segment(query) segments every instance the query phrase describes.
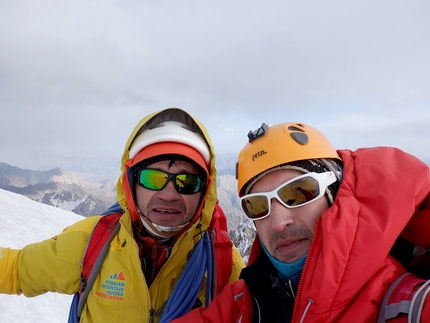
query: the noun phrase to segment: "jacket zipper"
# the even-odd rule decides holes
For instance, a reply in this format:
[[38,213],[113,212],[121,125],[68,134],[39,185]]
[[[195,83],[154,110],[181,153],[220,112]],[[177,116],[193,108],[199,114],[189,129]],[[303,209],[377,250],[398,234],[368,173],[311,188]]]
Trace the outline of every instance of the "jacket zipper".
[[[146,286],[147,297],[148,301],[148,307],[150,307],[152,302],[151,300],[151,296],[149,291],[149,287],[147,284],[146,279],[143,268],[141,268],[141,273],[144,284],[144,286]],[[141,265],[142,267],[142,263],[146,268],[146,261],[144,257],[142,257],[142,261],[139,256],[139,252],[140,247],[138,242],[136,240],[132,239],[135,243],[139,260],[139,262],[142,262]],[[153,323],[154,319],[154,314],[155,312],[153,308],[150,308],[149,313],[149,323]],[[128,234],[132,236],[133,234],[129,231],[125,225],[122,225],[126,230]],[[122,224],[121,220],[120,223]]]
[[149,321],[149,323],[153,323],[154,319],[154,311],[155,313],[154,309],[151,308],[149,312],[150,316]]
[[[146,280],[143,269],[142,268],[141,273],[144,284],[146,287],[147,296],[148,300],[148,307],[151,306],[151,298],[149,290],[149,286],[147,285]],[[151,308],[149,311],[149,323],[153,323],[154,321],[154,313],[155,313],[154,309]],[[120,219],[120,223],[122,226],[126,231],[128,234],[128,235],[133,237],[133,235],[132,231],[130,232],[127,227],[121,220],[121,217]],[[136,250],[137,248],[137,252],[139,255],[139,250],[140,248],[136,240],[133,239],[131,240],[135,242]],[[141,261],[139,256],[138,254],[139,264]],[[126,240],[124,240],[123,245],[125,241]],[[143,261],[145,261],[144,258]]]
[[[161,277],[163,277],[165,269],[167,265],[167,264],[170,260],[172,258],[178,253],[181,248],[180,248],[183,243],[184,239],[183,237],[189,233],[187,230],[183,235],[175,244],[175,245],[179,242],[177,250],[175,254],[173,254],[173,247],[170,256],[169,257],[158,273],[156,278],[153,282],[153,284],[157,281],[156,295],[155,295],[154,299],[157,300],[158,298],[158,292],[160,288]],[[164,308],[168,301],[170,297],[169,295],[169,298],[162,304],[161,305],[157,312],[153,309],[151,309],[150,314],[150,322],[148,323],[153,323],[154,319],[154,314],[158,316],[162,315],[162,311],[159,310]],[[148,290],[149,292],[149,287]]]
[[[317,219],[315,226],[314,236],[309,249],[308,255],[305,261],[305,263],[303,267],[302,274],[300,277],[298,286],[297,291],[297,296],[296,300],[300,300],[300,296],[301,286],[303,282],[303,278],[305,275],[310,256],[313,249],[314,243],[316,236],[320,234],[319,226],[318,225],[321,220],[322,219]],[[310,307],[314,302],[312,299],[309,299],[306,307],[299,321],[299,323],[303,323],[306,315]],[[297,301],[295,301],[293,311],[292,323],[296,321],[295,319],[298,314],[297,313]]]

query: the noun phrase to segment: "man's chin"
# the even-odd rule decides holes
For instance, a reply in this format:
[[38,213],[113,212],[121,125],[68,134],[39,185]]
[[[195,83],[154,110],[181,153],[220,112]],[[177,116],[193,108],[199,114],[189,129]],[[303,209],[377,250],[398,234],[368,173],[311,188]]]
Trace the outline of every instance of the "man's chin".
[[290,246],[279,247],[275,249],[274,257],[280,261],[285,263],[290,264],[294,263],[301,259],[306,253],[308,249],[308,247],[303,245],[303,243],[296,243],[298,244],[288,245]]

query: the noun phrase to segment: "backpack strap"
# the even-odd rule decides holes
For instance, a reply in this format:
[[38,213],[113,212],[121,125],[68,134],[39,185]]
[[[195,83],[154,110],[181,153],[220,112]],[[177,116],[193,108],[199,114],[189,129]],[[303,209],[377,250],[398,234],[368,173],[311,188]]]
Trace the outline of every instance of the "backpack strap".
[[428,293],[429,293],[430,289],[430,280],[425,281],[422,285],[414,295],[411,301],[411,305],[409,311],[409,315],[411,318],[410,322],[421,322],[421,316],[425,301]]
[[409,272],[406,272],[394,281],[386,293],[380,307],[377,323],[382,323],[388,321],[395,323],[396,322],[407,322],[411,323],[420,322],[422,310],[427,293],[430,291],[430,281],[426,281]]
[[388,304],[392,295],[397,286],[408,276],[412,274],[408,273],[404,273],[392,283],[385,295],[380,307],[377,323],[383,323],[387,320],[397,316],[400,313],[408,313],[410,302],[407,302],[407,304],[403,303],[403,305],[399,303],[395,303],[390,305],[391,307],[391,311],[388,307]]
[[118,232],[120,228],[119,218],[121,217],[122,213],[113,213],[102,217],[101,217],[95,226],[89,238],[83,258],[81,262],[82,273],[81,276],[81,284],[80,291],[76,293],[73,299],[71,309],[69,316],[69,322],[79,322],[80,318],[85,302],[106,257],[111,242]]

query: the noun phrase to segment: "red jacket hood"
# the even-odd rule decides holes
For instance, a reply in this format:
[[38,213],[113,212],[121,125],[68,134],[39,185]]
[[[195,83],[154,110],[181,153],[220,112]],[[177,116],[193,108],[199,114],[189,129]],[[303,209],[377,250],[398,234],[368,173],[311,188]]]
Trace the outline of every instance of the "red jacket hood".
[[[428,166],[416,158],[395,148],[378,147],[358,149],[357,151],[343,150],[338,151],[343,160],[344,172],[342,181],[333,206],[324,212],[317,222],[315,234],[304,269],[299,287],[294,313],[293,322],[298,322],[298,318],[303,314],[311,299],[312,303],[306,316],[306,323],[333,319],[347,308],[351,314],[348,317],[357,322],[366,322],[370,317],[360,317],[361,313],[373,312],[366,307],[375,307],[376,314],[379,303],[387,287],[404,269],[388,255],[393,244],[400,235],[408,239],[415,237],[420,243],[430,247],[429,234],[420,230],[424,234],[416,235],[416,229],[425,221],[430,222],[428,196],[430,189],[430,174]],[[250,260],[255,259],[262,249],[257,238],[251,252]]]

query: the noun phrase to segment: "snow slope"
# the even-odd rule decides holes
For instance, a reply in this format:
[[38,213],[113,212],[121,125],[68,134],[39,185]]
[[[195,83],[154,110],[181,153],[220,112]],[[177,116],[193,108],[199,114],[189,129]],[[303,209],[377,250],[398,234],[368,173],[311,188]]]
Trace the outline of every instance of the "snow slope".
[[[47,239],[61,232],[65,227],[82,219],[82,217],[74,213],[33,201],[23,196],[6,191],[0,189],[0,247],[21,248],[27,244]],[[72,296],[53,293],[48,293],[37,297],[29,298],[22,296],[0,294],[0,322],[17,323],[28,323],[39,322],[52,323],[67,322],[68,314]]]

